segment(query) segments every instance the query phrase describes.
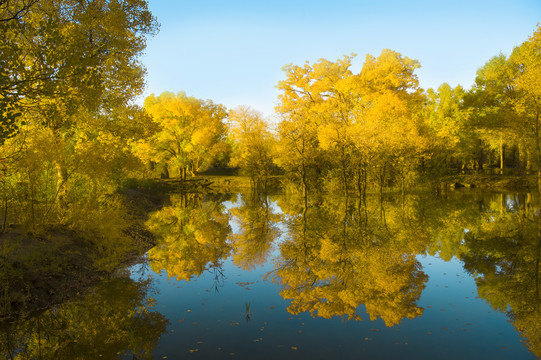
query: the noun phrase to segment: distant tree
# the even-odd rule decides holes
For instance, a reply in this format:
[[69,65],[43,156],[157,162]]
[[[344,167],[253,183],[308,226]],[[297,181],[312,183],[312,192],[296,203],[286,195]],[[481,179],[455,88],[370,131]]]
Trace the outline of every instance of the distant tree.
[[159,128],[149,142],[142,140],[139,145],[140,155],[145,159],[165,164],[169,168],[176,169],[180,178],[186,179],[187,171],[194,175],[198,172],[208,168],[222,154],[228,150],[225,140],[226,130],[224,121],[227,115],[225,107],[214,103],[209,100],[200,100],[193,97],[189,97],[183,92],[176,94],[165,92],[158,96],[151,95],[145,99],[145,108]]
[[427,94],[428,96],[426,108],[428,112],[427,117],[428,126],[432,132],[432,136],[431,140],[434,153],[435,166],[439,167],[444,171],[456,161],[460,161],[463,168],[467,166],[467,161],[474,161],[474,166],[479,169],[483,169],[483,149],[479,135],[475,130],[470,121],[470,108],[464,106],[464,98],[466,94],[463,88],[459,85],[453,88],[447,83],[442,83],[437,90],[428,89]]
[[229,112],[229,137],[232,143],[232,153],[230,164],[235,167],[240,167],[252,180],[253,188],[266,188],[267,180],[271,172],[273,166],[272,153],[275,141],[274,137],[268,128],[268,124],[263,118],[262,114],[248,107],[239,107]]
[[490,59],[483,67],[478,70],[476,80],[474,85],[470,92],[465,95],[465,105],[471,109],[472,125],[476,127],[476,130],[482,140],[486,143],[493,149],[497,149],[500,157],[500,168],[504,169],[505,152],[504,150],[506,145],[512,145],[516,138],[514,136],[516,114],[511,103],[514,96],[514,72],[513,67],[505,55],[501,54]]

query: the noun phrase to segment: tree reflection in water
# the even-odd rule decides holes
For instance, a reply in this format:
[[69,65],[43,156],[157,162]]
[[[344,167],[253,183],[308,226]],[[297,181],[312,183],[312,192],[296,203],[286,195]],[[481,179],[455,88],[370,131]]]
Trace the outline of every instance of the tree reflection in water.
[[490,203],[487,209],[476,226],[471,228],[464,238],[464,245],[457,255],[464,263],[464,267],[476,280],[479,296],[486,300],[493,309],[507,314],[517,331],[526,339],[525,344],[533,354],[541,358],[541,312],[540,293],[541,224],[540,207],[534,204],[530,196],[507,196],[501,195],[501,200]]
[[404,318],[414,318],[422,314],[423,309],[416,305],[427,279],[415,257],[417,253],[411,250],[424,246],[423,237],[411,237],[406,234],[411,226],[405,228],[395,209],[387,209],[383,212],[381,207],[367,209],[361,204],[354,205],[346,199],[328,197],[309,202],[306,208],[285,201],[278,203],[287,215],[288,239],[280,245],[281,256],[272,279],[283,286],[281,296],[292,301],[288,310],[295,314],[308,311],[314,316],[329,318],[336,316],[345,316],[349,319],[362,320],[359,307],[364,304],[371,321],[381,317],[388,326],[396,325]]
[[[541,340],[539,301],[539,275],[541,243],[540,209],[530,197],[513,197],[504,202],[505,196],[475,193],[464,196],[458,193],[445,193],[442,198],[425,195],[410,195],[394,199],[366,201],[330,196],[317,196],[306,199],[299,193],[290,193],[286,196],[276,196],[277,203],[283,214],[273,213],[265,195],[244,195],[228,213],[219,199],[172,196],[173,205],[153,215],[148,224],[163,241],[149,253],[151,266],[155,271],[166,270],[170,276],[188,280],[210,268],[222,276],[220,264],[231,255],[234,264],[247,271],[267,262],[274,244],[279,248],[274,269],[268,276],[281,287],[280,296],[291,301],[288,311],[294,314],[308,312],[315,317],[329,318],[337,316],[358,320],[364,319],[363,306],[370,320],[381,318],[387,326],[398,325],[404,318],[413,319],[423,314],[423,309],[417,305],[428,278],[417,259],[418,255],[438,255],[446,262],[456,256],[476,280],[479,294],[494,308],[507,314],[531,351],[539,357]],[[231,233],[230,219],[238,225],[238,231]],[[286,230],[278,244],[280,222]]]
[[[242,270],[252,270],[272,260],[274,268],[266,275],[280,286],[280,296],[289,301],[288,312],[295,314],[309,312],[313,317],[329,318],[337,315],[351,320],[381,319],[390,327],[422,315],[424,310],[418,303],[428,279],[417,257],[421,255],[436,255],[447,261],[457,257],[476,282],[479,295],[495,309],[506,314],[534,356],[541,356],[541,322],[539,292],[541,245],[541,215],[537,200],[527,195],[518,196],[475,193],[444,193],[443,198],[424,195],[408,195],[403,197],[362,201],[355,199],[319,195],[306,199],[301,192],[272,197],[256,194],[237,196],[229,211],[223,203],[233,196],[172,194],[170,205],[153,214],[147,223],[158,239],[158,245],[148,253],[150,266],[156,272],[166,271],[169,277],[188,281],[208,270],[211,274],[216,292],[227,282],[223,265],[226,258]],[[153,311],[150,283],[119,278],[102,283],[95,292],[32,317],[3,327],[0,342],[4,358],[37,359],[112,356],[128,352],[140,358],[149,358],[167,324],[163,315]],[[252,302],[244,301],[247,319],[252,316]]]
[[229,224],[230,216],[225,210],[220,199],[208,199],[204,202],[201,194],[173,194],[171,198],[171,205],[165,207],[152,215],[146,224],[158,239],[158,245],[149,251],[149,260],[151,269],[156,272],[165,270],[170,278],[174,277],[178,280],[185,280],[189,281],[192,277],[200,275],[210,267],[220,267],[221,261],[229,256],[231,248],[227,241],[231,228]]
[[82,296],[76,300],[49,309],[39,314],[3,325],[0,329],[0,347],[3,359],[109,359],[116,358],[121,354],[129,354],[138,359],[151,359],[153,350],[157,345],[169,322],[158,312],[153,310],[154,300],[151,295],[153,291],[149,280],[134,281],[126,277],[118,277],[101,283],[92,293]]

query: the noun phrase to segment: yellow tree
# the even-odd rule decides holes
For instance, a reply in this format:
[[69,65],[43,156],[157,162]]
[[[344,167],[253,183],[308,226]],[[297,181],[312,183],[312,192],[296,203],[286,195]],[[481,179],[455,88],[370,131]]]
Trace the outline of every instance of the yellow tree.
[[541,25],[538,25],[537,29],[531,37],[521,45],[514,50],[509,60],[516,65],[518,69],[514,84],[518,93],[513,100],[514,109],[518,114],[518,127],[527,130],[522,133],[532,140],[532,146],[538,166],[538,189],[541,193],[541,124],[540,120],[541,110],[541,85],[539,81],[541,77]]
[[359,147],[368,155],[376,169],[376,173],[381,189],[387,176],[386,169],[395,170],[403,186],[407,176],[419,159],[426,155],[427,143],[425,136],[424,121],[422,114],[422,106],[424,102],[424,97],[418,83],[418,79],[414,71],[420,66],[417,60],[413,60],[389,49],[384,49],[379,57],[367,56],[360,74],[360,85],[362,100],[361,116],[358,116],[356,123],[357,142]]
[[232,144],[232,152],[230,164],[235,167],[239,167],[252,179],[252,188],[261,188],[266,189],[267,185],[267,180],[273,167],[272,154],[275,142],[274,137],[268,128],[268,124],[263,118],[262,114],[248,107],[242,106],[230,111],[229,118],[229,131],[228,136]]
[[141,141],[139,148],[146,159],[151,161],[162,162],[169,167],[177,170],[180,178],[185,179],[188,170],[193,176],[198,172],[207,169],[219,155],[227,151],[227,147],[224,142],[225,134],[224,120],[227,115],[225,108],[221,105],[215,104],[209,100],[205,101],[190,97],[182,92],[176,94],[165,92],[158,96],[150,95],[145,101],[145,108],[159,128],[156,134],[149,142]]
[[[312,74],[312,87],[317,94],[316,99],[315,112],[318,116],[318,136],[319,144],[333,168],[339,169],[339,176],[343,189],[347,193],[354,165],[359,164],[360,155],[356,150],[353,138],[354,134],[353,127],[356,121],[360,100],[357,77],[350,72],[351,61],[355,55],[345,56],[333,63],[323,59],[314,64]],[[335,175],[331,173],[331,178]]]
[[[68,209],[72,214],[77,212],[75,204],[84,204],[87,209],[108,201],[98,195],[111,192],[112,185],[120,180],[133,162],[127,143],[136,136],[133,132],[138,109],[130,103],[143,90],[145,70],[138,59],[145,47],[147,36],[157,31],[157,25],[144,0],[101,0],[81,1],[69,0],[25,1],[2,1],[0,19],[0,32],[4,36],[0,46],[0,144],[0,159],[7,158],[4,162],[6,173],[0,183],[1,191],[4,196],[4,210],[20,208],[19,203],[27,201],[33,213],[43,220],[31,223],[69,223]],[[40,152],[55,155],[42,162],[36,161]]]
[[279,104],[276,108],[277,113],[282,117],[278,127],[278,141],[275,153],[275,163],[281,167],[297,181],[301,183],[304,198],[307,197],[308,184],[316,178],[321,169],[321,161],[317,133],[318,129],[317,118],[317,111],[315,104],[317,93],[312,87],[312,68],[308,63],[302,67],[290,64],[284,67],[286,74],[286,80],[280,81],[278,87],[283,93],[279,95]]
[[446,171],[450,167],[458,160],[462,161],[462,166],[465,167],[467,160],[474,161],[474,166],[478,169],[483,169],[483,163],[484,151],[480,140],[478,134],[473,127],[470,121],[470,110],[464,104],[464,97],[467,95],[463,88],[459,85],[453,88],[446,83],[442,83],[437,90],[429,89],[426,91],[428,96],[426,105],[427,115],[427,124],[431,132],[431,147],[434,154],[432,161],[437,171]]
[[464,98],[465,104],[471,113],[471,123],[475,128],[477,134],[491,149],[499,152],[499,165],[502,170],[505,165],[505,146],[512,145],[522,142],[515,136],[517,114],[513,107],[513,100],[516,96],[516,91],[513,83],[516,75],[516,66],[503,54],[491,58],[483,67],[478,70],[474,86]]

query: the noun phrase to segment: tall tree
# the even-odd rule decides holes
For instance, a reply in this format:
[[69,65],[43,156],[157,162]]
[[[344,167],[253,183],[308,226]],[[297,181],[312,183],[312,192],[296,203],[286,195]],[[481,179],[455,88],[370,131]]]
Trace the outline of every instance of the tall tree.
[[146,141],[142,140],[141,147],[148,150],[147,159],[164,163],[178,172],[180,178],[185,179],[187,171],[194,174],[209,167],[218,156],[228,150],[224,140],[226,131],[224,121],[227,114],[224,106],[216,104],[209,100],[205,101],[187,96],[182,92],[176,94],[165,92],[157,97],[152,94],[145,101],[145,108],[152,117],[159,129],[148,145],[145,146]]
[[[68,203],[68,186],[72,194],[71,200],[79,201],[91,193],[95,199],[97,192],[94,186],[85,186],[104,180],[103,175],[108,180],[122,173],[120,164],[128,165],[130,159],[128,142],[135,138],[137,123],[141,119],[139,109],[132,104],[133,99],[143,91],[145,70],[138,59],[145,47],[147,37],[157,31],[157,23],[150,13],[145,0],[47,0],[43,1],[16,0],[0,2],[0,32],[4,36],[0,48],[0,145],[0,159],[5,158],[6,175],[1,182],[2,192],[12,194],[15,198],[5,199],[5,204],[17,209],[27,196],[20,194],[31,193],[29,207],[42,207],[44,220],[51,211],[50,203]],[[35,161],[41,153],[53,154],[43,162]],[[17,159],[10,157],[13,152],[21,152]],[[56,168],[56,174],[51,173],[50,163]],[[52,178],[56,178],[56,186],[50,186]],[[65,214],[59,214],[59,219],[66,219]]]
[[538,25],[537,29],[531,37],[521,45],[514,50],[510,58],[511,62],[517,71],[514,83],[517,92],[517,96],[513,100],[514,108],[518,115],[517,120],[519,129],[524,129],[523,134],[527,136],[531,141],[533,152],[537,161],[538,171],[538,189],[541,193],[541,121],[540,117],[541,113],[541,85],[539,81],[541,78],[541,25]]
[[276,148],[275,163],[281,167],[297,181],[301,183],[305,200],[307,196],[308,185],[316,176],[321,167],[321,157],[317,135],[318,128],[317,119],[317,111],[315,104],[317,93],[312,87],[312,68],[308,63],[302,67],[290,64],[283,68],[286,74],[286,79],[279,82],[278,88],[284,93],[279,95],[279,103],[275,110],[281,117],[281,121],[278,126],[278,134],[279,140]]
[[464,105],[464,98],[466,94],[463,88],[459,85],[453,88],[447,83],[442,83],[437,90],[428,89],[427,93],[428,97],[426,107],[428,113],[427,118],[428,126],[432,133],[432,144],[434,155],[433,163],[443,171],[454,165],[458,159],[461,163],[462,167],[466,167],[467,161],[474,161],[474,165],[479,169],[483,169],[483,149],[480,143],[479,135],[471,125],[469,113],[470,109]]

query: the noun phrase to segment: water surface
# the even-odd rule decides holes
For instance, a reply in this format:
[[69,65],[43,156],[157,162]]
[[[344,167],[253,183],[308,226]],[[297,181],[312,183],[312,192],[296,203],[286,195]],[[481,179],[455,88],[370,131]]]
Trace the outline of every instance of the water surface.
[[322,196],[305,200],[296,194],[266,196],[249,194],[217,195],[172,195],[170,204],[152,215],[147,224],[159,239],[159,244],[149,251],[144,262],[128,269],[124,274],[103,283],[92,293],[16,324],[4,334],[3,344],[11,350],[3,353],[6,358],[148,358],[241,359],[310,358],[316,359],[399,358],[448,358],[532,359],[541,355],[541,313],[539,309],[539,265],[541,242],[537,201],[527,194],[497,194],[465,190],[437,196],[422,194],[363,200],[336,196]]

